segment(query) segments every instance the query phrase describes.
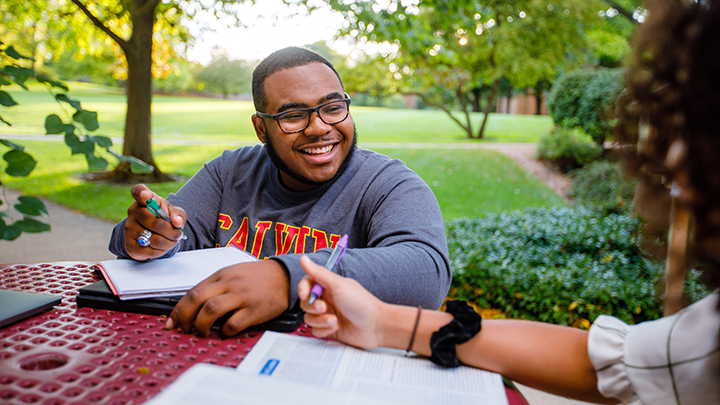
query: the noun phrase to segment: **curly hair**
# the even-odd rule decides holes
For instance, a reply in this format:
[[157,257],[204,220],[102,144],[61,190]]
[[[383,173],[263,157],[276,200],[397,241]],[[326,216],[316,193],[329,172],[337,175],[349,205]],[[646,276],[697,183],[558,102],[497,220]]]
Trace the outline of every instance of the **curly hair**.
[[[714,287],[720,286],[720,258],[716,255],[720,241],[720,0],[647,0],[648,16],[634,37],[634,51],[629,62],[626,93],[621,97],[619,104],[620,123],[618,127],[617,140],[626,144],[637,144],[634,167],[641,171],[658,174],[677,181],[680,176],[689,189],[682,201],[690,210],[694,219],[693,249],[695,258],[706,265],[704,271],[707,281]],[[682,154],[672,150],[675,144],[682,144]]]

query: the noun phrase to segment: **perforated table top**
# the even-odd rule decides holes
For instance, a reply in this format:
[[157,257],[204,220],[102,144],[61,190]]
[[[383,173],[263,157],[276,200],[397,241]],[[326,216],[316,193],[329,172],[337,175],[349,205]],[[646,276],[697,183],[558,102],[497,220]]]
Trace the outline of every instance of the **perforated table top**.
[[[51,311],[27,319],[0,329],[0,403],[56,405],[72,404],[83,405],[101,404],[114,405],[141,404],[157,394],[193,364],[202,362],[231,367],[238,365],[262,335],[262,331],[247,331],[233,338],[221,339],[215,331],[203,338],[164,329],[165,317],[76,307],[75,297],[79,288],[99,280],[87,264],[62,263],[31,265],[0,265],[0,289],[35,292],[62,296],[62,303]],[[509,404],[527,404],[525,400],[515,391],[506,387]],[[305,324],[291,334],[312,336]]]
[[[262,335],[259,331],[246,332],[230,339],[220,339],[215,331],[205,338],[164,330],[165,317],[75,307],[75,298],[78,288],[99,280],[87,264],[61,265],[41,264],[36,266],[17,265],[0,268],[0,288],[4,289],[37,292],[62,296],[62,303],[53,310],[0,329],[0,403],[57,405],[64,404],[139,404],[151,398],[193,364],[200,362],[236,367]],[[294,334],[312,336],[306,328],[300,327]]]

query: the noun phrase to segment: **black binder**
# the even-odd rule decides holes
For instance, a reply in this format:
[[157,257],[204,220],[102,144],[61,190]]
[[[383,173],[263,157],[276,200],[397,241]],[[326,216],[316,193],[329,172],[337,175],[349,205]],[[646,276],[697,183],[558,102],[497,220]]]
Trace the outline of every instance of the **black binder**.
[[[106,282],[102,280],[79,289],[76,299],[77,306],[118,311],[154,315],[169,315],[182,296],[178,296],[158,298],[151,298],[128,300],[121,300],[113,294]],[[292,332],[302,324],[304,313],[297,304],[274,319],[253,327],[261,329],[282,332]],[[221,326],[229,318],[229,314],[216,320],[215,326]]]
[[21,291],[7,290],[0,289],[0,328],[13,323],[48,310],[61,303],[61,297],[53,295],[34,293]]

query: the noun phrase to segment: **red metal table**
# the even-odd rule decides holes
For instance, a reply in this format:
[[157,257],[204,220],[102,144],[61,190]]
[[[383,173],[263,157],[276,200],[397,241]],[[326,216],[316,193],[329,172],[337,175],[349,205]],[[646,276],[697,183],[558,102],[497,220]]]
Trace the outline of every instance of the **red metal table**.
[[[82,405],[100,404],[115,405],[140,404],[157,394],[194,363],[202,362],[232,367],[239,364],[261,336],[262,331],[247,331],[235,337],[222,339],[214,332],[203,338],[164,329],[165,317],[76,307],[75,297],[79,288],[99,279],[86,263],[57,263],[33,265],[0,265],[0,289],[36,292],[62,296],[62,303],[53,310],[0,329],[0,403],[55,405],[73,404]],[[527,404],[521,395],[512,389],[506,387],[510,405]],[[305,324],[291,334],[312,336]]]

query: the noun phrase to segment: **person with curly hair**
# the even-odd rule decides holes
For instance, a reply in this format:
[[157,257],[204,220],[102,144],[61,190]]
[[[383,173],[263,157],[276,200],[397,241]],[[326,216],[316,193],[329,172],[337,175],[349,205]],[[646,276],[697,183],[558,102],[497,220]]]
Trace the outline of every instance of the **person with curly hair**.
[[[589,331],[537,322],[514,320],[482,320],[464,303],[448,301],[448,313],[383,303],[354,281],[337,275],[303,257],[300,262],[308,276],[299,283],[298,292],[306,321],[315,336],[332,338],[360,348],[388,347],[406,349],[428,357],[441,366],[451,367],[463,364],[496,372],[522,384],[563,396],[599,403],[670,404],[720,404],[720,290],[670,316],[630,326],[616,318],[604,315],[597,318]],[[720,134],[720,0],[661,0],[648,2],[649,15],[637,34],[621,119],[624,129],[619,138],[637,143],[637,162],[639,170],[661,176],[672,188],[677,207],[688,210],[692,219],[692,252],[695,260],[702,265],[708,284],[715,288],[720,286]],[[308,297],[314,282],[324,287],[322,298],[309,305]]]

